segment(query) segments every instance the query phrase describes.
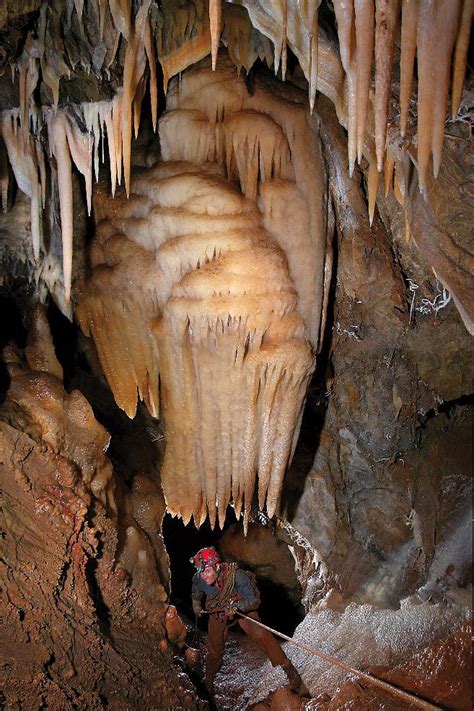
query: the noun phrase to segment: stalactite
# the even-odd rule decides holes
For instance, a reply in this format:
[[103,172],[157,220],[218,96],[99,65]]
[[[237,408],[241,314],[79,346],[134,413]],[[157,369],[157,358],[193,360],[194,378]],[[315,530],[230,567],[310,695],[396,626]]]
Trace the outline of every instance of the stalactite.
[[215,72],[220,38],[222,27],[222,0],[209,0],[209,16],[211,40],[211,46],[212,68]]
[[[108,153],[110,170],[111,190],[112,197],[115,195],[117,176],[116,147],[116,142],[113,118],[113,112],[114,102],[101,102],[99,108],[100,120],[106,131],[108,147]],[[104,135],[104,131],[102,127],[102,136]]]
[[132,33],[131,10],[131,5],[130,0],[108,0],[111,15],[116,28],[125,38],[129,43]]
[[115,157],[116,175],[117,183],[121,186],[122,174],[122,135],[121,131],[122,119],[121,115],[123,99],[122,100],[123,91],[121,88],[115,96],[113,100],[112,116],[113,134],[115,143],[114,146]]
[[[416,52],[421,73],[418,78],[419,115],[418,138],[421,189],[424,189],[427,165],[432,151],[434,172],[438,172],[442,147],[446,85],[454,42],[456,43],[453,64],[453,117],[459,105],[467,54],[472,16],[472,0],[458,0],[436,3],[429,0],[364,0],[335,0],[333,4],[337,23],[340,57],[346,79],[343,83],[339,66],[331,66],[323,33],[319,37],[324,61],[319,62],[318,88],[334,102],[339,118],[348,129],[348,153],[349,169],[352,174],[355,156],[361,160],[365,144],[368,153],[371,137],[375,137],[378,171],[382,169],[385,155],[395,37],[401,12],[400,129],[403,137],[406,132]],[[287,17],[286,41],[296,55],[309,84],[311,105],[314,93],[311,30],[310,21],[313,3],[290,0],[268,4],[251,0],[241,0],[256,27],[273,41],[275,48],[275,71],[281,59],[282,49],[282,29]],[[375,47],[375,89],[373,118],[368,119],[367,98],[370,93],[370,79]],[[430,72],[433,82],[428,86]],[[437,19],[442,13],[444,21]],[[435,125],[428,125],[432,119]]]
[[[450,56],[445,55],[454,42],[453,30],[455,26],[453,14],[453,3],[443,1],[434,8],[429,0],[420,0],[417,43],[418,53],[418,168],[420,192],[426,188],[426,174],[432,149],[436,145],[436,160],[435,171],[440,155],[440,133],[442,138],[446,108],[446,99],[443,106],[436,106],[436,100],[441,101],[447,94],[447,83],[446,64],[449,68]],[[458,0],[454,0],[456,12],[459,8]],[[436,74],[432,71],[436,66]]]
[[[67,144],[72,160],[85,179],[86,191],[86,198],[88,214],[91,215],[92,197],[92,153],[94,142],[96,147],[99,139],[95,136],[95,142],[87,134],[83,134],[76,124],[66,120],[65,123],[66,128]],[[96,168],[96,179],[98,176],[98,168]],[[89,104],[88,110],[93,106]]]
[[[364,150],[369,153],[373,135],[372,116],[367,117],[371,67],[375,49],[375,97],[374,101],[375,139],[378,170],[382,167],[385,151],[389,95],[395,31],[401,12],[400,132],[406,134],[415,57],[418,52],[418,161],[420,190],[424,190],[431,153],[434,175],[438,173],[441,160],[450,66],[453,61],[452,114],[456,112],[460,102],[472,16],[472,0],[443,0],[433,5],[431,0],[366,0],[336,0],[334,6],[339,33],[341,59],[346,75],[347,117],[341,104],[343,76],[325,40],[318,32],[319,0],[303,2],[280,0],[270,7],[241,0],[252,20],[265,36],[253,28],[242,8],[220,2],[198,3],[192,16],[186,11],[173,14],[170,41],[185,39],[177,54],[179,70],[212,47],[212,62],[215,66],[220,34],[237,66],[249,70],[258,55],[272,63],[269,39],[275,44],[275,72],[280,64],[285,75],[287,42],[295,53],[308,80],[309,104],[312,112],[317,87],[331,96],[348,128],[349,169],[352,173],[356,156],[360,163]],[[93,12],[107,48],[103,68],[108,68],[115,56],[121,34],[125,41],[124,85],[112,102],[74,110],[85,119],[89,136],[83,136],[71,111],[68,115],[68,147],[85,179],[89,210],[91,202],[92,179],[87,167],[87,142],[93,154],[94,172],[98,177],[100,141],[106,126],[112,195],[124,172],[126,192],[130,193],[130,162],[132,130],[137,135],[148,64],[152,122],[155,129],[157,120],[157,77],[149,12],[151,0],[140,3],[133,19],[131,0],[101,0]],[[12,154],[21,154],[20,180],[31,197],[33,248],[38,259],[41,246],[41,207],[44,203],[46,179],[43,151],[39,142],[28,137],[41,131],[41,121],[31,99],[40,77],[53,94],[53,110],[57,110],[60,78],[68,75],[80,58],[63,43],[61,11],[43,4],[39,14],[37,33],[28,33],[17,67],[20,98],[19,117],[23,146],[11,146]],[[218,107],[214,124],[205,119],[206,127],[196,145],[184,137],[181,157],[185,160],[214,160],[226,165],[227,174],[237,176],[247,195],[254,200],[263,183],[282,173],[289,164],[285,153],[273,141],[271,129],[266,137],[257,140],[226,128],[219,119],[223,107]],[[81,0],[71,0],[68,5],[68,18],[84,17],[91,8]],[[83,61],[82,70],[91,71],[91,59]],[[165,83],[171,66],[164,64]],[[210,40],[208,18],[213,30]],[[318,41],[322,50],[318,61]]]
[[384,179],[385,197],[387,197],[391,189],[393,182],[394,169],[395,163],[395,159],[391,150],[387,150],[386,158],[384,168]]
[[474,0],[463,0],[463,4],[461,22],[455,49],[453,78],[452,101],[452,118],[454,118],[459,108],[467,62],[467,58],[469,46],[469,41],[472,18],[474,11]]
[[150,92],[151,114],[153,130],[156,131],[158,108],[158,91],[157,80],[156,63],[154,54],[151,29],[149,20],[146,20],[144,40],[147,59],[150,72],[150,78],[149,82]]
[[282,43],[281,58],[282,76],[283,82],[286,78],[287,66],[287,36],[288,14],[288,0],[283,0],[283,10],[282,33]]
[[357,147],[357,159],[360,164],[363,152],[367,127],[367,117],[370,85],[371,81],[371,70],[374,46],[374,9],[373,0],[355,0],[356,57],[356,113]]
[[79,21],[82,21],[82,17],[84,5],[84,0],[74,0],[74,4],[75,8]]
[[36,260],[39,260],[42,241],[41,208],[41,186],[39,180],[36,162],[35,142],[33,137],[27,136],[26,144],[23,139],[23,134],[18,125],[19,119],[19,113],[17,109],[9,112],[3,112],[1,120],[1,132],[7,151],[9,160],[18,186],[31,199],[30,210],[33,254]]
[[444,0],[439,3],[439,32],[436,32],[438,39],[436,50],[437,81],[435,82],[433,91],[434,95],[434,105],[432,141],[433,167],[433,175],[437,177],[440,165],[444,139],[445,123],[447,112],[447,103],[450,80],[451,59],[456,40],[461,6],[461,0]]
[[382,171],[386,144],[386,136],[390,95],[395,32],[399,6],[399,0],[379,0],[376,5],[375,52],[375,94],[374,103],[375,125],[375,140],[378,172]]
[[356,157],[356,132],[357,128],[356,123],[356,71],[354,59],[355,59],[355,32],[354,9],[352,0],[335,0],[334,6],[337,22],[341,59],[343,67],[346,73],[347,85],[347,107],[349,172],[352,176]]
[[[316,95],[317,85],[318,55],[318,9],[320,2],[312,1],[314,2],[308,3],[309,7],[308,11],[310,31],[308,37],[309,48],[308,50],[309,78],[308,82],[309,90],[309,100],[310,112],[313,113]],[[286,39],[285,41],[285,49],[286,47]]]
[[372,225],[375,209],[376,199],[378,190],[379,176],[378,166],[376,154],[374,148],[372,148],[370,156],[368,175],[367,182],[368,180],[368,202],[369,224]]
[[3,212],[6,213],[8,209],[8,192],[9,184],[8,161],[5,146],[3,139],[0,138],[0,195],[2,207]]
[[412,92],[413,76],[417,39],[418,7],[418,0],[402,0],[401,46],[401,50],[400,71],[401,75],[400,82],[400,131],[402,136],[405,136],[407,124],[410,99]]
[[62,241],[64,286],[66,303],[70,302],[72,274],[73,232],[73,209],[72,166],[67,137],[67,120],[64,113],[60,112],[55,115],[49,113],[47,117],[49,147],[56,159],[57,167]]

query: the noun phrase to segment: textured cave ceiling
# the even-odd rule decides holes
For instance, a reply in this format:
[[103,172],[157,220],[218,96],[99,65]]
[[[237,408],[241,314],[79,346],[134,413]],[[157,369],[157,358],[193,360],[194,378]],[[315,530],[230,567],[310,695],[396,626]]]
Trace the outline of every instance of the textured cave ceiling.
[[[155,418],[162,412],[168,444],[161,476],[168,510],[186,520],[223,522],[229,501],[247,524],[253,495],[271,517],[277,508],[284,474],[295,449],[307,387],[323,339],[332,271],[331,225],[326,168],[320,152],[319,119],[315,106],[318,91],[332,102],[340,124],[347,130],[347,170],[351,177],[357,163],[365,174],[367,190],[366,220],[372,225],[377,201],[392,195],[398,222],[455,302],[467,329],[473,333],[472,207],[464,174],[471,160],[445,144],[460,138],[471,120],[470,92],[462,93],[468,55],[472,8],[470,0],[353,2],[281,1],[133,2],[128,0],[33,2],[3,4],[0,19],[2,42],[0,178],[3,208],[4,254],[20,253],[41,300],[50,293],[60,309],[94,339],[103,370],[118,405],[132,418],[141,398]],[[132,144],[139,135],[144,110],[159,135],[162,165],[132,175]],[[82,176],[86,207],[97,225],[89,254],[84,261],[85,216],[77,210],[77,174]],[[29,198],[30,227],[19,244],[13,243],[26,208],[19,197],[13,202],[13,182]],[[94,187],[105,164],[110,178]],[[264,64],[279,78],[272,81],[260,67]],[[446,127],[448,103],[451,115],[451,134]],[[153,151],[141,164],[152,165]],[[444,190],[451,183],[448,206]]]

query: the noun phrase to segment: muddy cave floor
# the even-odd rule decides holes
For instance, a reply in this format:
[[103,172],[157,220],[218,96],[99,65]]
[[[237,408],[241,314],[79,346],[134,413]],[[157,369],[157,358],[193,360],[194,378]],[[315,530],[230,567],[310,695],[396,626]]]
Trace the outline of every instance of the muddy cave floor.
[[[421,603],[409,597],[398,610],[386,610],[369,605],[351,604],[343,611],[327,609],[308,614],[295,631],[294,639],[341,659],[354,668],[370,670],[381,677],[447,709],[472,709],[471,683],[472,679],[470,640],[472,631],[468,606]],[[242,633],[231,628],[225,650],[223,666],[215,681],[215,696],[212,708],[222,711],[244,711],[248,709],[311,709],[319,711],[348,708],[362,711],[385,708],[393,711],[416,708],[363,683],[359,684],[350,674],[315,657],[287,642],[282,643],[285,652],[299,670],[311,694],[311,699],[300,699],[289,692],[285,675],[279,667],[273,668],[263,653]],[[199,648],[201,661],[190,675],[200,697],[205,701],[206,695],[199,681],[206,648],[206,635],[204,627],[195,636],[193,624],[185,619],[188,628],[187,645]],[[174,663],[186,673],[186,665],[182,654],[175,654]]]

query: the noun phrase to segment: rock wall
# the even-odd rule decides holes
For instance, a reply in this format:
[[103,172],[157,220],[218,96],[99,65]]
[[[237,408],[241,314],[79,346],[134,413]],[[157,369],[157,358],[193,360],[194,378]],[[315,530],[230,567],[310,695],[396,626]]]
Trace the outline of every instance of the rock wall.
[[[447,587],[468,581],[469,555],[455,539],[463,537],[469,549],[464,528],[471,468],[472,386],[473,370],[469,337],[452,303],[442,310],[426,308],[435,279],[421,256],[410,262],[413,244],[395,241],[387,229],[389,206],[381,197],[383,221],[377,217],[372,228],[368,227],[363,176],[348,177],[343,133],[328,102],[321,97],[317,106],[321,117],[321,131],[336,216],[336,261],[333,301],[333,321],[327,348],[327,370],[309,395],[309,406],[319,415],[311,437],[316,453],[312,466],[303,463],[288,480],[287,509],[282,513],[313,546],[330,579],[346,595],[393,604],[431,578],[430,596],[445,594]],[[428,576],[431,563],[449,536],[452,554],[443,557],[446,567]],[[415,280],[422,286],[415,298],[412,286]]]
[[167,606],[167,556],[159,534],[163,510],[162,495],[155,483],[145,476],[136,475],[130,489],[117,477],[105,453],[111,436],[96,420],[89,404],[77,389],[68,394],[62,386],[62,368],[56,358],[43,309],[37,306],[24,356],[10,345],[4,352],[12,382],[0,414],[0,459],[2,490],[1,528],[2,548],[1,568],[2,652],[4,659],[1,672],[2,701],[10,708],[102,708],[105,697],[109,708],[130,706],[197,708],[185,682],[179,680],[170,663],[165,636],[164,616]]

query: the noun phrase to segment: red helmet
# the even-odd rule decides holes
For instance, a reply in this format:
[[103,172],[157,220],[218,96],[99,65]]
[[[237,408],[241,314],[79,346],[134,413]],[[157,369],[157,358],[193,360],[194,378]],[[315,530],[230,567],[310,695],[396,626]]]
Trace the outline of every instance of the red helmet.
[[202,572],[208,567],[215,565],[221,562],[220,556],[214,547],[206,547],[201,549],[196,553],[194,557],[190,558],[190,562],[197,568],[198,572]]

